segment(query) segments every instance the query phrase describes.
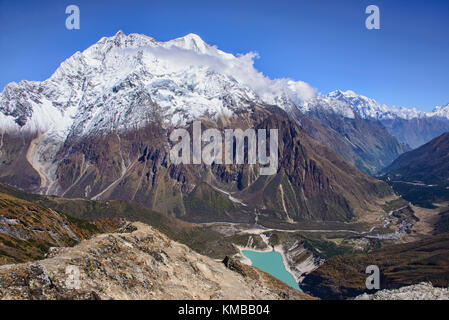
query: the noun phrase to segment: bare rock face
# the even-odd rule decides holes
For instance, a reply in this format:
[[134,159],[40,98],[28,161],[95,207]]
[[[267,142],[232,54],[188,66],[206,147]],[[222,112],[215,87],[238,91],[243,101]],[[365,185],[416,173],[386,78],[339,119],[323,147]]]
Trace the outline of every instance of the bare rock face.
[[408,286],[393,290],[383,290],[379,291],[374,294],[364,294],[356,297],[355,300],[449,300],[449,290],[446,288],[437,288],[433,287],[431,283],[424,282],[419,284]]
[[0,266],[0,299],[7,299],[311,299],[313,298],[291,288],[269,275],[255,268],[244,266],[244,272],[239,273],[227,268],[224,264],[198,254],[187,247],[171,240],[151,227],[141,223],[134,223],[114,233],[102,234],[85,241],[74,247],[58,249],[46,259],[37,262]]

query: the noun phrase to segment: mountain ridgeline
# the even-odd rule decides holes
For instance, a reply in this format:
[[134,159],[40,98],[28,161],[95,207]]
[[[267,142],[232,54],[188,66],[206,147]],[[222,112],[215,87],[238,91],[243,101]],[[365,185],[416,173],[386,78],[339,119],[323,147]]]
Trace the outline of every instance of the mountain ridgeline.
[[[226,120],[226,128],[279,128],[279,168],[274,176],[259,176],[257,165],[174,165],[169,162],[168,143],[169,130],[164,129],[160,124],[153,122],[140,129],[85,137],[69,137],[52,161],[58,164],[55,173],[58,194],[66,197],[79,198],[128,200],[140,203],[157,211],[172,214],[185,220],[195,222],[207,222],[220,221],[253,223],[257,213],[260,221],[278,222],[316,220],[350,221],[362,212],[362,207],[374,207],[378,199],[391,193],[387,185],[361,173],[337,155],[311,138],[280,108],[256,105],[236,116],[224,119],[209,125],[219,125]],[[24,175],[25,170],[21,170],[22,183],[21,188],[39,190],[42,186],[42,177],[28,165],[29,175]],[[12,184],[19,182],[19,171],[11,170],[12,174],[3,176],[2,181]],[[10,168],[19,167],[27,161],[18,155],[10,163]],[[5,135],[6,146],[13,146],[9,135]],[[230,198],[227,192],[232,192],[235,198]],[[32,147],[32,136],[28,149]]]
[[350,90],[344,92],[337,90],[328,94],[327,98],[336,100],[340,103],[350,106],[354,113],[365,119],[374,120],[381,124],[387,131],[401,143],[408,145],[412,150],[449,131],[449,104],[441,107],[437,106],[430,112],[419,111],[415,109],[401,108],[393,108],[382,105],[373,99],[357,94]]
[[327,112],[322,109],[308,112],[306,116],[301,116],[298,120],[309,135],[334,151],[343,157],[363,172],[371,175],[376,173],[381,169],[390,164],[402,153],[410,150],[410,148],[406,143],[401,143],[391,134],[386,129],[378,120],[372,119],[364,119],[355,113],[354,118],[348,118],[333,112]]
[[383,179],[389,183],[394,189],[399,194],[405,199],[415,204],[425,207],[431,208],[435,207],[434,203],[449,201],[449,132],[447,132],[416,149],[403,154],[389,166],[382,171]]
[[[238,74],[232,75],[204,62],[192,61],[181,64],[170,56],[161,56],[161,51],[171,51],[185,58],[193,56],[214,58],[228,64],[242,64],[241,60],[204,43],[198,36],[192,35],[166,42],[159,42],[149,37],[133,34],[127,36],[120,32],[113,37],[103,39],[81,53],[77,53],[63,63],[50,78],[42,82],[30,82],[12,83],[5,88],[0,98],[0,121],[2,125],[2,145],[0,157],[0,181],[28,191],[74,198],[127,200],[142,204],[149,208],[192,222],[292,223],[311,220],[326,221],[351,221],[368,210],[377,210],[379,199],[392,193],[386,184],[363,174],[334,152],[314,140],[301,125],[301,119],[292,117],[293,100],[280,91],[269,95],[254,88]],[[169,162],[170,143],[168,137],[174,128],[191,128],[192,120],[202,120],[203,128],[213,127],[222,130],[230,128],[279,129],[279,163],[276,175],[260,176],[258,165],[175,165]]]
[[389,166],[383,170],[391,180],[397,180],[414,183],[415,182],[430,185],[438,184],[439,185],[449,186],[449,132],[447,132],[418,148],[409,152],[403,154]]
[[[379,210],[379,200],[393,192],[387,185],[360,172],[372,174],[389,164],[409,147],[401,142],[381,124],[378,109],[393,118],[404,117],[401,112],[381,106],[365,97],[349,92],[335,92],[325,96],[318,95],[307,83],[285,79],[271,80],[261,75],[248,60],[222,51],[204,42],[199,36],[192,34],[165,43],[140,34],[125,35],[120,31],[115,36],[102,38],[96,44],[64,61],[50,78],[41,82],[24,81],[7,85],[0,96],[1,147],[0,152],[0,181],[28,191],[74,198],[128,200],[191,222],[214,222],[219,221],[253,223],[288,224],[304,221],[351,221],[363,214]],[[275,175],[261,177],[258,165],[175,165],[169,162],[170,132],[176,128],[190,128],[193,120],[201,120],[203,128],[232,129],[279,129],[279,165]],[[445,116],[445,107],[438,109],[438,116]]]

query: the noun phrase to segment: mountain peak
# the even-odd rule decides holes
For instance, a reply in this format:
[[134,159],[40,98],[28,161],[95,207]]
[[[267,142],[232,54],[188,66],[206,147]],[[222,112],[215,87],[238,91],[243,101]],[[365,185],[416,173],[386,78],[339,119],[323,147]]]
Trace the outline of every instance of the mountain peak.
[[198,35],[194,33],[190,33],[188,34],[183,37],[180,38],[182,38],[195,41],[202,42],[204,43],[203,39]]
[[445,118],[449,119],[449,103],[443,106],[439,106],[435,107],[433,111],[428,115],[432,116],[436,116],[441,118]]
[[362,95],[360,95],[355,92],[351,90],[347,90],[345,91],[337,89],[327,94],[329,95],[326,96],[331,97],[335,97],[335,98],[343,96],[349,98],[349,97],[354,98],[358,97],[362,98],[366,98]]
[[449,110],[449,103],[445,104],[447,105],[440,106],[436,106],[433,111],[436,112],[434,111],[443,110]]
[[122,30],[118,30],[114,37],[117,37],[115,38],[125,36],[124,32]]
[[199,35],[192,33],[190,33],[182,37],[171,40],[165,43],[169,44],[167,45],[172,45],[180,48],[188,50],[192,50],[198,53],[206,54],[210,52],[210,50],[208,50],[212,47],[210,46],[205,42],[203,40]]
[[347,91],[342,91],[341,93],[346,96],[351,97],[364,97],[360,95],[359,95],[353,91],[351,90],[345,90]]
[[341,91],[343,90],[336,90],[329,93],[327,97],[335,99],[346,103],[351,106],[351,108],[363,118],[386,119],[392,119],[396,118],[409,119],[428,117],[436,115],[442,117],[449,118],[449,109],[444,112],[435,109],[433,113],[427,113],[419,111],[415,108],[407,108],[403,107],[399,108],[395,107],[391,107],[381,104],[374,99],[357,93],[351,90]]
[[175,47],[191,51],[202,54],[214,55],[222,53],[217,49],[207,44],[199,35],[192,33],[187,34],[187,35],[164,42],[165,41],[158,41],[153,38],[143,34],[133,33],[126,35],[121,29],[113,36],[105,37],[92,46],[96,50],[100,49],[100,51],[109,51],[110,45],[111,43],[116,47],[139,48],[159,46],[167,48]]

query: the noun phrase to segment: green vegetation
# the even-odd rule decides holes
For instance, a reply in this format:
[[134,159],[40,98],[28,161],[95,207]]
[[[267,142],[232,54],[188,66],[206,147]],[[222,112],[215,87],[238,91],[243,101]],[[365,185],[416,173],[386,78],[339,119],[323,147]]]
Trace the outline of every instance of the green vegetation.
[[198,252],[216,258],[222,259],[226,255],[231,255],[237,252],[232,244],[219,233],[210,228],[204,227],[196,226],[159,212],[154,211],[142,205],[121,200],[95,201],[80,199],[67,199],[54,197],[50,197],[40,202],[59,212],[63,212],[74,220],[75,224],[85,225],[86,220],[91,221],[108,218],[124,218],[130,221],[140,221],[154,227],[168,236],[172,239],[188,246]]
[[261,236],[256,234],[238,234],[228,237],[225,238],[230,241],[230,242],[243,247],[246,247],[251,239],[252,239],[252,248],[259,249],[266,249],[267,247],[266,243],[262,240]]
[[100,231],[96,225],[92,223],[85,220],[80,219],[67,215],[63,213],[58,213],[64,216],[69,222],[77,226],[81,229],[87,230],[93,233],[99,233]]
[[3,231],[0,235],[0,248],[3,254],[0,254],[0,264],[11,263],[16,263],[39,259],[42,259],[50,247],[61,246],[71,246],[76,244],[78,239],[83,239],[91,236],[99,231],[95,225],[89,222],[72,218],[52,210],[39,202],[46,198],[39,196],[34,196],[5,186],[0,184],[0,216],[6,216],[16,223],[2,223]]
[[[91,235],[102,231],[98,226],[99,219],[106,219],[124,218],[130,221],[140,221],[157,229],[176,241],[183,243],[198,252],[212,257],[222,259],[227,255],[231,255],[237,252],[231,242],[219,233],[207,227],[196,226],[159,212],[154,211],[142,205],[125,201],[116,200],[104,201],[94,201],[82,199],[68,199],[51,196],[34,195],[0,184],[0,195],[5,193],[5,197],[0,197],[0,209],[7,210],[9,216],[15,216],[25,206],[32,209],[29,214],[30,222],[36,226],[37,223],[45,225],[45,227],[38,227],[43,230],[48,227],[46,218],[55,215],[49,211],[53,210],[69,223],[72,229],[79,230],[79,237]],[[42,258],[49,247],[58,245],[55,243],[42,241],[38,239],[30,239],[26,241],[11,237],[7,239],[0,235],[0,244],[7,240],[8,247],[24,248],[30,260]],[[214,191],[214,196],[210,197],[211,202],[215,200],[218,207],[228,207],[225,202],[229,199],[219,197],[220,193]],[[74,245],[76,241],[64,236],[65,245]],[[17,255],[17,259],[26,260],[23,255]],[[33,252],[38,254],[31,254]]]
[[352,252],[355,251],[349,246],[339,245],[335,243],[335,241],[330,240],[318,239],[314,239],[303,234],[301,234],[301,238],[304,243],[304,246],[308,249],[313,252],[317,255],[325,259],[328,259],[335,256]]
[[332,257],[316,270],[306,277],[303,283],[305,290],[321,298],[332,299],[341,299],[358,295],[366,291],[365,284],[366,275],[365,270],[368,265],[377,265],[381,271],[381,288],[386,289],[397,288],[430,280],[434,286],[447,287],[449,283],[449,240],[449,232],[440,235],[423,239],[419,241],[402,244],[396,244],[373,250],[368,253],[356,253],[339,255]]
[[383,205],[382,204],[382,209],[387,213],[392,212],[390,211],[396,210],[405,206],[408,205],[408,201],[407,201],[402,198],[398,198],[388,202]]
[[428,186],[416,185],[408,183],[402,182],[389,182],[395,191],[399,194],[406,200],[418,206],[431,209],[435,208],[434,203],[449,201],[449,189],[445,186]]
[[186,207],[192,210],[199,211],[221,211],[230,210],[234,208],[233,203],[228,199],[226,195],[215,190],[207,184],[203,183],[193,189],[193,192],[188,195],[185,200]]
[[[289,233],[277,231],[272,232],[267,232],[266,235],[269,236],[269,243],[274,246],[281,245],[284,247],[288,247],[297,240],[303,243],[304,247],[315,254],[317,256],[327,259],[334,256],[352,252],[354,252],[352,245],[344,242],[349,236],[346,237],[340,234],[330,234],[326,235],[320,234],[307,234],[302,232],[294,233]],[[336,243],[335,239],[340,239],[340,243]]]

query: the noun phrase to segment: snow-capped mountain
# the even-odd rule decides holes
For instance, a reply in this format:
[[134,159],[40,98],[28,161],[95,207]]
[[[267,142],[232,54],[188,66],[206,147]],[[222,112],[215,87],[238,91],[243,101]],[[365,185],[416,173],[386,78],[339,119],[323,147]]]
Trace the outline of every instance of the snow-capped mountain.
[[444,106],[439,106],[435,107],[433,111],[428,114],[429,117],[437,117],[445,119],[449,119],[449,103]]
[[[332,100],[328,104],[336,104],[336,101],[347,104],[355,113],[363,119],[376,120],[380,122],[388,131],[392,135],[398,139],[399,141],[408,145],[412,148],[416,148],[426,143],[440,135],[449,131],[449,104],[442,107],[436,107],[433,111],[429,112],[419,111],[415,109],[390,107],[382,105],[375,100],[355,93],[349,90],[344,92],[339,90],[331,92],[326,96]],[[327,109],[332,109],[328,106]]]
[[115,36],[103,38],[98,42],[82,52],[78,52],[62,63],[50,78],[42,82],[24,81],[7,85],[0,97],[0,123],[4,130],[36,131],[43,132],[51,131],[62,137],[67,135],[70,130],[78,135],[84,135],[92,132],[128,128],[146,122],[149,116],[157,111],[164,120],[176,124],[181,124],[191,119],[206,116],[230,115],[237,108],[244,108],[250,102],[275,104],[285,108],[301,103],[315,95],[314,89],[302,82],[296,82],[286,79],[271,80],[265,77],[253,67],[254,54],[235,56],[207,44],[198,36],[193,34],[166,42],[159,42],[150,37],[138,34],[125,35],[120,30]]
[[[303,119],[308,118],[296,109],[317,97],[316,90],[304,82],[287,79],[269,79],[253,67],[255,54],[233,55],[207,44],[196,35],[192,34],[163,43],[145,35],[118,33],[111,37],[106,37],[82,52],[78,52],[62,63],[50,78],[41,82],[24,81],[9,84],[0,95],[0,181],[29,191],[77,198],[130,200],[143,204],[157,211],[169,213],[194,222],[226,221],[251,223],[255,221],[297,221],[304,219],[347,221],[363,213],[362,206],[376,206],[377,200],[390,192],[385,184],[363,174],[332,151],[310,137],[292,114],[298,114]],[[260,176],[258,165],[179,165],[169,162],[170,136],[173,126],[182,125],[191,128],[190,119],[207,118],[204,124],[223,130],[227,128],[279,129],[279,141],[277,171],[267,184]]]
[[401,107],[403,108],[390,107],[380,104],[375,100],[362,95],[360,95],[351,90],[343,91],[337,90],[329,93],[326,97],[329,98],[328,103],[330,105],[338,104],[335,100],[345,103],[361,117],[366,119],[370,118],[380,120],[394,119],[399,118],[408,120],[420,118],[433,117],[437,117],[444,118],[449,120],[449,104],[443,107],[437,107],[431,112],[426,112],[420,111],[415,108],[409,108]]
[[[377,119],[363,116],[359,113],[355,103],[343,99],[334,93],[326,96],[318,95],[297,108],[304,114],[295,117],[302,125],[309,135],[336,152],[348,161],[355,165],[360,170],[366,173],[373,174],[390,163],[402,153],[410,149],[407,145],[399,142]],[[315,120],[311,122],[308,118]]]
[[[336,141],[328,141],[329,133],[317,135],[317,128],[309,127],[308,133],[366,172],[372,173],[384,165],[388,164],[402,152],[406,150],[379,128],[368,121],[363,126],[355,124],[356,118],[381,120],[398,118],[407,119],[426,116],[416,110],[387,108],[373,100],[350,91],[336,91],[326,95],[317,94],[316,90],[305,82],[286,79],[269,79],[253,67],[256,54],[235,55],[224,52],[204,42],[198,35],[191,34],[164,43],[140,34],[126,35],[120,31],[112,37],[104,37],[82,52],[78,52],[63,62],[49,79],[41,82],[29,81],[8,84],[0,95],[0,133],[11,132],[39,133],[42,143],[38,144],[34,162],[43,172],[55,170],[44,158],[52,159],[59,151],[67,137],[80,137],[111,132],[120,132],[145,126],[148,121],[154,120],[169,125],[182,125],[193,119],[204,117],[211,119],[234,114],[238,110],[248,110],[251,104],[275,105],[289,112],[296,110],[320,120],[322,125],[340,135],[339,148],[335,147]],[[415,139],[420,144],[446,128],[442,125],[421,140]],[[410,143],[399,138],[403,134],[390,129],[391,134],[403,142]],[[438,109],[439,118],[447,115],[447,107]],[[339,121],[329,121],[328,116],[342,117]],[[295,120],[305,125],[306,121],[301,121],[303,115]],[[352,122],[349,126],[341,122]],[[364,163],[367,159],[371,159],[369,164]],[[56,173],[48,172],[50,176]]]
[[204,42],[198,35],[192,34],[165,42],[160,42],[151,37],[139,34],[126,35],[120,31],[114,36],[102,38],[95,44],[82,52],[78,52],[63,62],[50,78],[42,82],[28,81],[8,84],[0,95],[0,122],[2,132],[18,131],[25,132],[44,132],[61,140],[69,134],[86,135],[93,132],[119,130],[142,125],[155,116],[166,122],[177,125],[202,116],[213,117],[232,114],[237,109],[246,108],[250,102],[276,105],[286,110],[297,108],[304,113],[317,112],[331,112],[352,120],[357,114],[364,119],[412,119],[430,117],[449,119],[449,105],[436,108],[432,114],[405,108],[390,108],[374,100],[350,91],[336,91],[321,96],[308,83],[286,79],[269,79],[253,67],[255,54],[237,55],[226,53]]
[[307,114],[314,112],[323,113],[331,113],[350,119],[355,119],[355,111],[352,105],[345,101],[340,100],[330,96],[316,95],[316,96],[304,102],[304,104],[298,106],[298,109]]

